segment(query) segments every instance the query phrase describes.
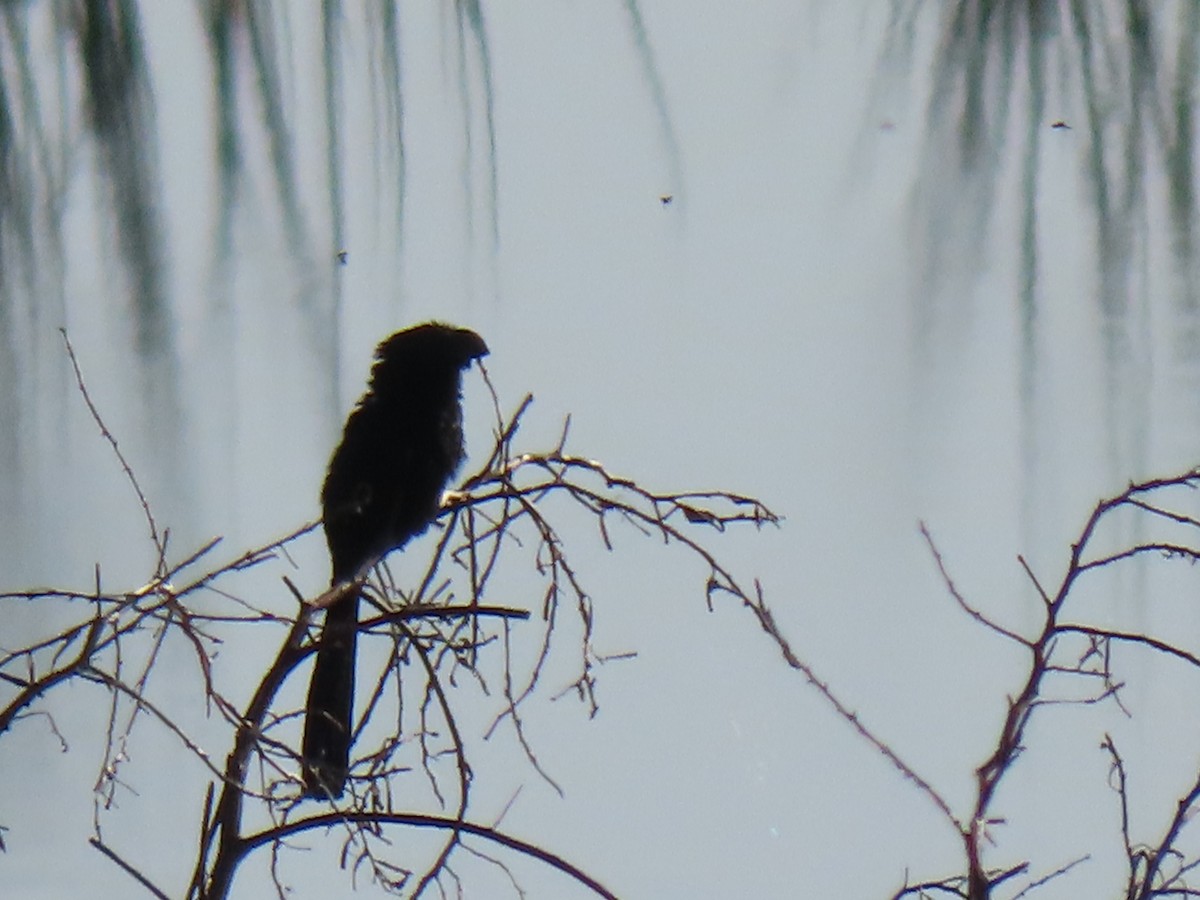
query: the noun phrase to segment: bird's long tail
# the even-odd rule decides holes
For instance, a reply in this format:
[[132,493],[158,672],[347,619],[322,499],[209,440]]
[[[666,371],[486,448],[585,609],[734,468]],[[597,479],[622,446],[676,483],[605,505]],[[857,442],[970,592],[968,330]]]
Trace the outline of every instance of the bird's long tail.
[[359,591],[355,591],[350,595],[339,599],[328,608],[308,693],[302,752],[305,795],[324,799],[341,797],[348,772],[355,675],[355,658],[358,620]]

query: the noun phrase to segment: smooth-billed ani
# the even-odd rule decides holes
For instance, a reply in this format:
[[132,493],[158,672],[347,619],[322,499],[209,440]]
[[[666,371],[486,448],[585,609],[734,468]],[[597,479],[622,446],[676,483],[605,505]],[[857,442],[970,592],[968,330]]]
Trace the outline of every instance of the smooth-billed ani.
[[[442,492],[464,456],[461,422],[461,371],[489,351],[481,337],[472,331],[430,321],[394,334],[378,345],[367,390],[347,420],[341,442],[331,458],[321,497],[324,527],[332,563],[333,586],[360,578],[385,555],[425,530],[438,513]],[[347,776],[352,722],[359,592],[354,591],[328,607],[308,693],[302,752],[306,795],[323,798],[341,796]]]

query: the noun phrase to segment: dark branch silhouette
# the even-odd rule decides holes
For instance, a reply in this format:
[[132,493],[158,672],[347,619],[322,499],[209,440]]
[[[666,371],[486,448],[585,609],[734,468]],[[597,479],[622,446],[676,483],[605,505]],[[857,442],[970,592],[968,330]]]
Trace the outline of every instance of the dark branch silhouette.
[[[522,723],[533,698],[574,696],[594,714],[599,665],[628,654],[598,653],[591,631],[598,612],[561,526],[583,517],[595,523],[601,544],[612,551],[617,527],[661,540],[701,563],[708,604],[723,596],[747,609],[784,659],[868,742],[937,808],[964,853],[961,870],[921,881],[905,879],[895,898],[1029,896],[1074,876],[1092,854],[1060,862],[1011,857],[1003,839],[1021,816],[1001,790],[1037,738],[1029,723],[1062,707],[1084,704],[1138,716],[1123,664],[1131,651],[1200,673],[1200,654],[1181,637],[1095,613],[1083,583],[1136,566],[1200,562],[1200,519],[1193,510],[1200,469],[1136,484],[1096,505],[1069,551],[1066,569],[1056,583],[1044,582],[1018,557],[1043,616],[1024,629],[1003,624],[959,589],[928,528],[921,529],[946,592],[969,619],[1028,656],[1027,671],[1006,693],[1008,710],[976,775],[976,793],[966,804],[947,800],[937,778],[924,776],[822,679],[782,632],[757,580],[746,584],[711,552],[703,535],[777,523],[774,513],[754,498],[725,491],[654,492],[584,455],[567,452],[567,428],[552,449],[525,453],[515,447],[530,396],[504,417],[494,391],[494,443],[477,470],[463,478],[449,503],[436,504],[443,479],[425,493],[424,517],[404,518],[390,468],[376,481],[346,476],[372,470],[348,454],[387,385],[418,382],[391,372],[386,341],[367,395],[352,416],[324,490],[335,586],[311,603],[284,577],[295,613],[246,601],[237,585],[242,572],[273,560],[313,529],[311,525],[208,569],[217,539],[168,564],[165,537],[128,466],[121,464],[150,523],[154,573],[144,586],[116,593],[104,589],[98,568],[93,589],[0,592],[0,605],[51,604],[55,626],[15,648],[0,649],[0,737],[36,717],[63,743],[49,696],[73,681],[100,687],[111,696],[94,798],[96,829],[92,847],[154,895],[213,900],[230,897],[243,862],[269,847],[277,893],[289,890],[282,863],[296,834],[340,838],[343,865],[391,894],[412,897],[460,889],[452,862],[460,851],[493,864],[518,893],[522,891],[506,862],[479,849],[485,842],[553,868],[600,896],[613,896],[601,881],[539,844],[517,839],[499,828],[504,813],[472,801],[475,782],[497,784],[475,753],[483,741],[495,748],[502,726],[533,772],[555,785]],[[342,755],[354,734],[355,792],[335,813],[308,813],[313,776],[294,748],[297,710],[280,693],[293,670],[335,644],[310,640],[310,619],[319,609],[356,606],[365,573],[378,558],[425,528],[435,516],[444,526],[408,591],[387,587],[377,612],[359,624],[352,608],[343,649],[346,726],[333,737]],[[148,724],[207,769],[212,781],[196,805],[199,841],[191,880],[182,893],[157,887],[138,859],[106,839],[106,809],[128,792],[128,738]],[[1198,895],[1189,882],[1200,870],[1193,825],[1200,806],[1200,774],[1180,778],[1175,802],[1156,823],[1130,816],[1140,770],[1159,758],[1131,752],[1106,730],[1102,740],[1126,864],[1121,896],[1143,899]],[[225,764],[150,687],[168,635],[181,637],[170,646],[188,648],[203,695],[230,735]],[[248,699],[234,700],[246,685],[228,686],[212,662],[230,629],[265,629],[279,646]],[[355,628],[390,635],[390,653],[358,664],[370,698],[353,733],[349,728]],[[465,361],[444,378],[447,416],[423,434],[442,436],[441,451],[425,449],[452,472],[461,452],[457,389]],[[379,515],[371,500],[396,499],[374,530],[361,527],[362,513],[339,533],[335,497]],[[392,837],[398,828],[441,834],[440,846],[422,851]],[[520,572],[536,576],[540,611],[492,598],[529,594]],[[550,645],[565,612],[577,617],[578,637]],[[395,457],[396,441],[361,445],[367,459]],[[551,687],[545,673],[561,670],[564,649],[574,668]],[[89,410],[115,451],[116,442],[89,401]],[[196,602],[200,594],[224,598],[225,606]],[[316,781],[321,796],[331,796],[330,781]],[[1155,589],[1145,595],[1156,603],[1169,598]]]
[[[312,523],[211,566],[221,540],[215,537],[176,561],[131,468],[119,460],[151,528],[152,574],[140,588],[113,592],[104,585],[99,566],[90,589],[0,591],[0,612],[36,604],[51,625],[18,646],[0,648],[0,737],[36,719],[68,750],[53,699],[63,685],[82,682],[109,695],[93,799],[96,853],[154,895],[216,900],[233,896],[243,863],[268,851],[272,883],[281,897],[291,890],[287,868],[296,834],[341,844],[341,865],[390,895],[412,897],[463,890],[453,863],[459,855],[485,861],[520,895],[523,889],[505,857],[512,854],[555,869],[598,896],[614,896],[600,880],[542,845],[506,834],[494,805],[473,803],[475,785],[522,779],[527,772],[492,768],[476,755],[482,745],[517,752],[547,784],[555,784],[522,721],[527,708],[569,695],[594,716],[600,667],[636,653],[599,651],[592,632],[603,605],[594,603],[568,537],[580,520],[594,522],[598,541],[612,551],[617,530],[656,539],[701,563],[701,594],[762,606],[761,589],[745,590],[706,544],[732,527],[776,525],[776,514],[752,497],[724,491],[656,492],[586,456],[567,452],[567,428],[549,451],[521,451],[519,430],[533,399],[528,395],[506,416],[485,371],[495,416],[491,447],[441,504],[426,468],[424,496],[397,494],[396,472],[412,472],[412,457],[396,460],[401,441],[360,444],[366,464],[349,454],[381,396],[405,397],[403,421],[416,420],[403,385],[421,383],[410,355],[393,356],[390,340],[381,349],[368,391],[349,421],[325,487],[326,524],[334,567],[334,586],[311,601],[284,575],[286,609],[277,595],[264,603],[246,598],[239,581],[251,569],[276,563],[320,524]],[[156,753],[185,754],[209,772],[209,782],[190,807],[198,845],[187,885],[154,883],[183,873],[148,872],[142,854],[122,840],[108,840],[110,806],[131,799],[133,759],[124,751],[133,733],[148,728],[169,739]],[[316,772],[296,749],[299,711],[284,690],[295,670],[336,643],[311,640],[311,619],[341,603],[351,609],[338,659],[350,665],[332,678],[344,698],[345,722],[327,759],[353,761],[355,791],[337,811],[314,814],[305,796],[332,796],[328,774]],[[357,601],[368,571],[377,559],[436,521],[444,527],[426,543],[408,589],[382,583],[379,606],[357,623]],[[167,652],[187,660],[213,726],[225,730],[226,744],[193,735],[195,709],[157,697],[153,689]],[[457,391],[468,358],[442,380],[445,417],[426,414],[425,451],[452,472],[462,451]],[[253,690],[212,663],[230,634],[251,632],[270,647]],[[337,519],[338,495],[377,511],[371,500],[396,499],[374,532]],[[379,634],[388,652],[353,660],[355,628]],[[435,848],[394,840],[400,829],[441,835]],[[349,725],[356,668],[365,701],[352,732]],[[102,435],[117,447],[78,375],[79,388]],[[377,480],[351,477],[388,457],[394,464]],[[579,630],[570,640],[551,640],[572,617]],[[419,394],[425,410],[435,406],[436,392]],[[424,518],[401,513],[424,505]]]
[[[474,332],[438,323],[427,323],[394,334],[378,346],[368,388],[349,417],[340,444],[333,455],[322,491],[323,521],[331,558],[333,587],[355,581],[383,557],[425,530],[437,515],[443,490],[463,459],[460,392],[461,371],[488,352],[485,342]],[[355,587],[329,605],[308,695],[302,755],[306,793],[318,797],[340,797],[347,777],[352,720],[359,590]]]

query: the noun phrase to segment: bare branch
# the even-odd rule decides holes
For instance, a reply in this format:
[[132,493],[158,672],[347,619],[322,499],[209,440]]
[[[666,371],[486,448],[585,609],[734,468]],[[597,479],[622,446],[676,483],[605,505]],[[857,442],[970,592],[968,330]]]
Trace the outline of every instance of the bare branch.
[[158,556],[157,570],[161,573],[165,570],[166,544],[165,538],[161,536],[149,503],[139,482],[118,444],[117,440],[105,424],[87,389],[75,351],[65,328],[59,329],[75,375],[78,390],[103,437],[107,441],[118,460],[127,479],[134,490],[146,520],[152,542],[157,550]]

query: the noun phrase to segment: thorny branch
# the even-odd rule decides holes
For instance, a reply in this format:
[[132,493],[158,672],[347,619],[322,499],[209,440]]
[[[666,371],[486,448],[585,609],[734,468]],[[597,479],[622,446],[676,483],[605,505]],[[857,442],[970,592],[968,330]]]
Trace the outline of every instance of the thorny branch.
[[[370,697],[357,728],[348,802],[316,811],[300,799],[296,746],[298,710],[280,704],[281,687],[314,649],[308,621],[337,597],[305,598],[284,578],[293,602],[290,612],[241,599],[236,580],[245,570],[271,563],[317,527],[315,522],[222,564],[212,564],[217,538],[169,565],[167,535],[85,386],[74,350],[63,333],[79,390],[138,498],[155,551],[154,576],[136,591],[103,591],[99,568],[91,591],[41,589],[0,593],[0,607],[31,606],[74,612],[71,624],[0,652],[0,734],[36,717],[68,748],[54,717],[56,688],[76,680],[108,695],[106,742],[96,786],[93,846],[154,896],[171,896],[104,840],[105,811],[124,787],[128,740],[141,722],[160,728],[213,777],[198,804],[200,841],[186,897],[228,897],[241,862],[266,848],[277,892],[284,897],[292,836],[337,833],[343,838],[342,865],[399,895],[462,891],[451,862],[460,850],[498,866],[518,894],[522,889],[501,859],[483,852],[487,843],[537,860],[603,896],[613,896],[598,880],[548,850],[506,834],[497,827],[507,807],[485,825],[471,809],[474,749],[506,723],[533,771],[557,788],[529,740],[523,716],[534,697],[544,696],[552,659],[570,659],[574,675],[552,697],[573,693],[594,716],[598,670],[610,658],[593,647],[596,607],[563,529],[579,522],[553,505],[554,497],[595,525],[602,546],[614,550],[614,528],[622,526],[681,549],[704,565],[704,598],[729,596],[749,610],[789,667],[799,672],[849,724],[934,805],[962,841],[965,863],[962,873],[905,885],[894,896],[945,896],[982,900],[1004,885],[1012,898],[1030,896],[1087,862],[1086,855],[1039,875],[1026,860],[986,867],[983,852],[999,852],[994,833],[1007,820],[995,809],[997,792],[1022,755],[1034,713],[1067,704],[1111,704],[1128,716],[1111,648],[1132,647],[1200,672],[1200,653],[1175,639],[1090,621],[1085,606],[1072,600],[1083,577],[1152,559],[1200,561],[1200,519],[1183,509],[1176,496],[1200,488],[1200,470],[1136,484],[1094,507],[1055,587],[1044,585],[1023,557],[1018,558],[1040,605],[1041,624],[1028,636],[997,622],[961,594],[927,526],[920,528],[944,588],[962,613],[1027,656],[1026,677],[1010,697],[993,749],[978,769],[971,810],[957,813],[930,780],[902,758],[802,659],[780,629],[757,580],[745,587],[700,538],[701,530],[777,524],[777,516],[755,498],[723,491],[655,492],[587,457],[567,451],[568,419],[556,444],[546,452],[517,451],[515,444],[533,398],[527,396],[506,418],[492,389],[496,431],[488,457],[445,501],[428,563],[407,593],[382,576],[367,589],[377,612],[359,624],[366,636],[386,649],[364,679]],[[1156,837],[1139,839],[1129,813],[1130,764],[1107,733],[1100,745],[1108,755],[1127,870],[1126,899],[1200,896],[1188,882],[1200,861],[1182,840],[1200,806],[1200,772],[1184,790]],[[209,711],[228,729],[230,750],[223,765],[214,760],[177,712],[151,697],[152,675],[164,655],[185,653],[192,660]],[[251,627],[272,632],[277,649],[248,700],[219,680],[211,661],[227,635]],[[1174,532],[1113,549],[1096,550],[1104,523],[1130,514]],[[395,828],[437,830],[446,836],[428,861],[405,858],[388,836]],[[1086,688],[1083,696],[1055,697],[1048,677],[1075,679]],[[410,804],[418,780],[430,790],[430,809],[401,808],[396,796]],[[581,637],[561,648],[553,641],[567,617],[575,618]],[[249,820],[270,825],[250,831]]]
[[[503,862],[482,853],[480,840],[534,858],[605,897],[613,896],[598,880],[545,848],[517,839],[472,815],[473,752],[503,721],[511,721],[518,751],[552,785],[523,727],[523,711],[536,696],[561,696],[561,685],[543,685],[552,659],[574,660],[568,689],[595,715],[598,668],[607,660],[629,654],[603,655],[593,645],[596,608],[563,531],[583,517],[595,522],[603,546],[613,550],[612,530],[618,522],[684,550],[706,566],[705,595],[731,594],[752,608],[763,603],[760,589],[748,594],[697,535],[701,529],[719,532],[736,525],[775,525],[778,517],[755,498],[727,492],[654,492],[567,448],[568,426],[548,453],[514,449],[531,397],[505,418],[494,390],[495,440],[483,463],[445,501],[434,539],[413,544],[405,553],[406,569],[424,546],[430,556],[410,593],[396,587],[382,565],[365,591],[376,612],[359,623],[369,644],[388,651],[360,661],[360,676],[370,696],[356,730],[348,799],[335,807],[302,800],[297,753],[300,711],[282,702],[282,687],[314,650],[310,621],[335,597],[304,598],[285,577],[286,601],[251,602],[241,596],[237,579],[249,569],[270,564],[316,528],[317,522],[221,564],[211,562],[221,543],[215,538],[173,565],[168,559],[166,532],[87,391],[77,359],[63,332],[80,392],[137,496],[155,549],[154,576],[136,591],[104,592],[98,571],[92,592],[44,589],[0,593],[0,613],[5,606],[52,605],[75,613],[72,624],[0,652],[0,735],[33,716],[44,717],[57,734],[55,688],[73,681],[95,685],[108,699],[105,748],[96,785],[93,845],[145,889],[160,897],[179,894],[150,883],[133,856],[119,855],[105,839],[106,811],[131,780],[126,746],[138,726],[156,728],[208,771],[212,780],[196,801],[199,841],[186,897],[214,899],[228,897],[242,861],[267,848],[277,892],[285,895],[289,839],[299,834],[342,834],[344,865],[400,896],[458,889],[451,862],[458,849],[493,862],[512,880]],[[195,710],[176,710],[153,695],[153,674],[165,656],[195,659],[194,676],[212,717],[227,730],[229,752],[222,764],[192,732]],[[219,677],[212,659],[231,634],[249,628],[258,629],[257,645],[276,647],[249,697]],[[388,835],[397,828],[437,829],[448,837],[424,864]],[[558,647],[553,638],[568,615],[578,620],[580,636]],[[431,809],[410,809],[419,778],[430,787]],[[566,507],[552,507],[556,496],[569,501]]]
[[[1003,627],[966,602],[957,589],[926,525],[920,525],[946,590],[972,619],[1027,652],[1026,679],[1012,695],[992,752],[976,771],[976,793],[968,827],[960,829],[967,864],[966,873],[903,888],[895,897],[946,895],[978,900],[991,897],[994,889],[1015,874],[1027,875],[1028,862],[1001,869],[984,867],[984,847],[992,841],[990,826],[1007,821],[994,810],[996,793],[1023,753],[1030,723],[1036,711],[1054,706],[1112,702],[1125,716],[1130,714],[1120,698],[1124,684],[1113,672],[1111,647],[1116,644],[1137,647],[1200,672],[1200,656],[1173,639],[1088,622],[1077,596],[1083,577],[1149,558],[1195,562],[1200,560],[1200,519],[1180,509],[1182,499],[1193,499],[1200,484],[1200,469],[1176,476],[1137,483],[1094,507],[1069,555],[1065,573],[1054,591],[1047,590],[1022,557],[1018,560],[1040,601],[1043,621],[1035,634],[1027,637]],[[1125,762],[1110,734],[1100,743],[1113,764],[1111,786],[1119,798],[1119,825],[1128,862],[1128,881],[1123,890],[1128,900],[1200,895],[1200,888],[1188,885],[1187,876],[1200,867],[1200,859],[1191,856],[1181,842],[1182,833],[1200,806],[1200,774],[1181,796],[1157,843],[1134,841],[1128,803],[1129,779]],[[1113,553],[1094,550],[1101,528],[1121,515],[1148,516],[1148,524],[1174,528],[1171,537],[1140,540]],[[1052,675],[1075,677],[1086,687],[1084,695],[1064,699],[1053,697],[1047,678]],[[1086,861],[1084,856],[1038,878],[1030,878],[1016,896],[1027,896]]]

